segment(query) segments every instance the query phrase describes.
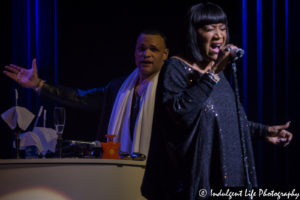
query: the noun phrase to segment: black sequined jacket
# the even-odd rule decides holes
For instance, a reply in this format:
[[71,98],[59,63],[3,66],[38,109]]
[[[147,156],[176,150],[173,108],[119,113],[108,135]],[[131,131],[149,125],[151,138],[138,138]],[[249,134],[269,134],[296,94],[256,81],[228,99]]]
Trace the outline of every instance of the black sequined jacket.
[[[143,194],[150,199],[178,199],[187,200],[202,199],[199,195],[199,190],[204,189],[209,193],[210,189],[214,189],[226,187],[246,187],[250,184],[253,188],[257,186],[254,158],[251,140],[252,136],[263,137],[267,130],[267,126],[261,124],[248,121],[244,112],[241,112],[242,121],[243,137],[239,134],[238,118],[233,90],[222,72],[220,75],[220,80],[217,84],[209,78],[207,74],[201,74],[190,67],[179,59],[173,58],[169,58],[166,62],[161,72],[158,86],[151,145],[142,188]],[[247,154],[243,155],[241,146],[244,142]],[[245,173],[245,167],[248,167],[248,177]]]

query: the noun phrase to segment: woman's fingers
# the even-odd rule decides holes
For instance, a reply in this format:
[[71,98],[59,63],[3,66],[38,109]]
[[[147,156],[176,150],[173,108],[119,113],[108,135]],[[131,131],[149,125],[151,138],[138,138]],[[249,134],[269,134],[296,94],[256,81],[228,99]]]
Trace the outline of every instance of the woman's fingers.
[[288,131],[284,130],[281,130],[279,134],[280,135],[279,142],[280,143],[284,145],[285,146],[287,146],[291,141],[293,137],[293,134]]
[[289,128],[290,124],[290,121],[288,122],[283,125],[279,125],[279,128],[280,130]]

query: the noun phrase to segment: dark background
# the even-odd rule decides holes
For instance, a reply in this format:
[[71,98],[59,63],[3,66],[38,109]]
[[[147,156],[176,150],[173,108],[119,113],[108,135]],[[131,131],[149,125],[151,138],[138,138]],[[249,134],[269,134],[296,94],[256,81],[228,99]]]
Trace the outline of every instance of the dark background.
[[[116,77],[128,75],[134,68],[134,52],[136,37],[143,28],[155,27],[163,31],[167,36],[171,55],[175,55],[181,49],[183,34],[182,26],[184,15],[190,6],[201,1],[184,0],[180,1],[107,1],[33,0],[0,1],[0,66],[12,63],[22,66],[30,66],[32,58],[37,57],[40,77],[48,81],[75,88],[86,89],[103,86]],[[298,63],[300,42],[298,38],[299,28],[299,1],[293,0],[277,0],[251,1],[245,1],[247,6],[247,31],[246,40],[247,44],[245,57],[247,65],[243,69],[243,62],[238,62],[241,99],[248,114],[249,119],[267,124],[283,124],[288,120],[292,120],[290,131],[294,133],[294,138],[289,147],[284,148],[274,147],[262,141],[254,142],[257,161],[258,176],[261,186],[266,188],[277,187],[286,189],[298,187],[300,182],[298,169],[299,135],[299,70]],[[51,111],[55,103],[42,99],[33,92],[19,87],[3,75],[0,76],[2,94],[0,112],[2,113],[14,104],[14,88],[18,88],[20,95],[19,104],[37,113],[40,105],[44,105],[48,110],[48,127],[52,126],[51,121]],[[90,141],[94,140],[98,121],[98,113],[89,112],[67,107],[67,120],[63,137],[67,139],[85,140]],[[243,0],[216,1],[225,11],[228,15],[230,35],[230,42],[243,47],[243,21],[242,17]],[[13,136],[12,132],[1,119],[0,124],[0,158],[13,158],[12,144]],[[261,2],[261,17],[257,16],[257,2]],[[261,35],[257,34],[259,26],[263,27]],[[288,12],[285,8],[287,2]]]

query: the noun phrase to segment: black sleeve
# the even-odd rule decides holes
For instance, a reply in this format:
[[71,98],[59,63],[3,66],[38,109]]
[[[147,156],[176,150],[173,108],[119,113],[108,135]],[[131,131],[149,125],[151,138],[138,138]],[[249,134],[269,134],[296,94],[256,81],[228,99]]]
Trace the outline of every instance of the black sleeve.
[[248,121],[248,123],[250,130],[251,136],[254,137],[262,138],[265,137],[268,131],[266,130],[268,130],[268,126],[264,125],[263,124],[251,121]]
[[[183,125],[189,127],[194,121],[198,116],[200,109],[204,103],[210,95],[215,84],[206,74],[202,75],[198,72],[194,70],[180,60],[173,58],[170,59],[165,62],[165,71],[162,83],[163,103],[170,114],[175,120],[179,120],[179,123],[183,123]],[[198,76],[194,76],[195,72]]]
[[88,90],[83,90],[70,88],[57,85],[49,83],[45,83],[41,89],[41,91],[40,95],[56,102],[69,106],[89,111],[98,110],[100,109],[105,97],[106,93],[110,86],[110,84],[109,84],[105,87],[95,88]]

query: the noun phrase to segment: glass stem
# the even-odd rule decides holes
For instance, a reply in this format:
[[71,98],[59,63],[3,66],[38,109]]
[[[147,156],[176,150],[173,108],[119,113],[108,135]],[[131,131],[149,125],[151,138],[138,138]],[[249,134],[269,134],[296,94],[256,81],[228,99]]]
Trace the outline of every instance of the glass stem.
[[59,158],[62,158],[62,134],[58,134],[58,140],[59,154]]

